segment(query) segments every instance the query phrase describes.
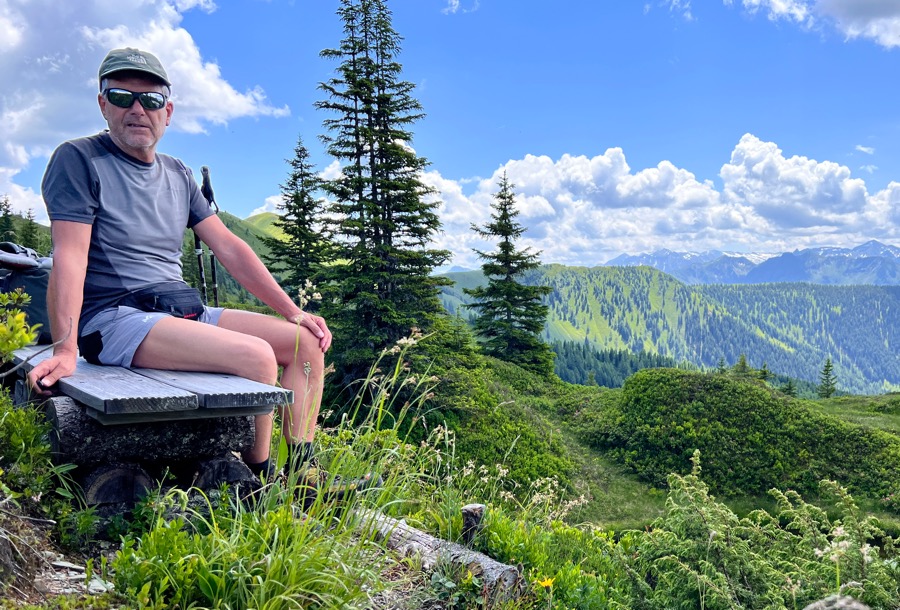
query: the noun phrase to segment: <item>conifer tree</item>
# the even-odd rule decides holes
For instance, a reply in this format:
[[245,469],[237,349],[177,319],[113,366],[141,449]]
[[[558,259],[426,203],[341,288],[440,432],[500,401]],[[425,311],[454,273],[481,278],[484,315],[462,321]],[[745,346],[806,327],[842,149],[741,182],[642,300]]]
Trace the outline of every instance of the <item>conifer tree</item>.
[[338,48],[323,50],[321,56],[341,61],[334,78],[318,86],[328,97],[315,106],[335,115],[323,122],[327,132],[322,138],[328,153],[341,163],[340,177],[321,183],[332,202],[329,208],[330,230],[338,247],[334,264],[328,267],[332,297],[323,302],[323,312],[336,331],[336,356],[346,375],[357,375],[383,349],[410,333],[413,326],[427,332],[432,317],[443,311],[438,296],[440,287],[451,282],[432,273],[450,257],[447,251],[430,248],[432,239],[441,228],[434,192],[420,178],[428,162],[411,148],[411,125],[423,116],[420,103],[411,96],[415,85],[401,79],[402,66],[398,61],[401,37],[392,29],[391,16],[384,0],[341,0],[337,13],[343,22],[344,37]]
[[21,225],[18,235],[18,242],[23,246],[32,249],[41,254],[46,254],[43,241],[39,232],[35,218],[35,214],[33,209],[29,209]]
[[487,354],[548,375],[553,372],[553,355],[546,343],[541,340],[539,335],[544,326],[549,309],[540,299],[552,291],[547,286],[530,286],[521,282],[523,273],[539,266],[539,252],[531,252],[529,248],[517,249],[517,242],[526,229],[515,219],[519,213],[515,206],[514,188],[504,173],[499,182],[499,190],[495,195],[490,222],[483,227],[473,225],[472,229],[483,237],[500,239],[496,251],[491,253],[474,250],[483,261],[482,271],[487,280],[487,285],[463,291],[475,299],[468,307],[478,312],[474,325],[475,332],[483,342],[482,347]]
[[[324,227],[324,200],[315,196],[320,192],[320,181],[309,159],[309,153],[299,136],[293,158],[288,161],[291,168],[288,178],[281,186],[281,202],[278,207],[283,213],[274,223],[284,234],[284,238],[266,238],[265,242],[271,252],[263,258],[272,266],[273,270],[284,274],[282,282],[287,292],[294,296],[304,289],[307,281],[314,283],[318,282],[322,266],[330,260],[330,245]],[[314,312],[318,305],[317,301],[309,301],[303,308]]]
[[0,241],[17,241],[17,237],[13,220],[12,206],[10,201],[8,195],[4,195],[0,200]]
[[721,374],[725,374],[727,371],[727,367],[726,362],[724,357],[720,357],[717,363],[716,369],[716,373]]
[[832,362],[829,356],[826,360],[819,377],[818,396],[821,398],[829,398],[836,392],[836,376],[834,375]]
[[781,387],[780,391],[784,394],[788,396],[795,397],[797,396],[797,389],[795,384],[792,378],[788,378],[787,382]]
[[750,373],[750,368],[746,359],[746,355],[742,353],[739,357],[738,363],[735,364],[732,370],[736,376],[745,377]]

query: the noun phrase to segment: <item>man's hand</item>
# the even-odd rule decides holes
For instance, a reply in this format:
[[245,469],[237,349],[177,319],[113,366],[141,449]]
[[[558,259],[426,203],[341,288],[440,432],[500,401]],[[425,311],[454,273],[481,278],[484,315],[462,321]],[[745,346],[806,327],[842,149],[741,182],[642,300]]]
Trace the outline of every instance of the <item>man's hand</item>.
[[324,318],[305,312],[302,312],[290,317],[289,321],[299,326],[307,328],[315,336],[319,339],[319,345],[323,352],[327,352],[332,342],[332,333],[328,328]]
[[28,382],[35,393],[44,396],[52,395],[50,389],[61,378],[72,375],[76,369],[76,355],[66,352],[62,352],[44,360],[36,365],[28,375]]

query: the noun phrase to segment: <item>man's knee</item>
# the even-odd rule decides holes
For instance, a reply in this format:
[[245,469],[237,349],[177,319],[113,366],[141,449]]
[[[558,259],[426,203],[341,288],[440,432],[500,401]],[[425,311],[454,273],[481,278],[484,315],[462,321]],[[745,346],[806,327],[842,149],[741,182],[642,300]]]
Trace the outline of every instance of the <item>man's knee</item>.
[[248,336],[240,343],[229,356],[234,359],[236,374],[254,380],[273,385],[277,380],[278,364],[272,347],[265,341],[256,337]]

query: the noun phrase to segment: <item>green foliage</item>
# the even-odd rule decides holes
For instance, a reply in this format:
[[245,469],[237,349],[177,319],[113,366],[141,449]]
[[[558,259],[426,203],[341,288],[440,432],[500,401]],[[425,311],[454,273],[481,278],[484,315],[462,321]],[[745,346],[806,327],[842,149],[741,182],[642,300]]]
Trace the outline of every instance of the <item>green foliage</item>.
[[50,242],[49,229],[36,223],[33,209],[29,209],[24,217],[12,212],[12,203],[5,193],[0,199],[0,241],[6,241],[15,242],[33,249],[41,255],[48,255],[50,248]]
[[818,388],[818,394],[820,398],[829,398],[835,393],[836,389],[837,380],[834,374],[831,358],[830,357],[826,359],[819,377],[820,382]]
[[420,104],[411,96],[415,85],[401,79],[402,65],[397,61],[401,38],[391,25],[391,14],[384,0],[341,0],[337,13],[343,23],[344,37],[337,49],[324,49],[321,56],[340,61],[335,77],[318,85],[328,98],[315,104],[317,108],[333,114],[323,122],[327,133],[321,136],[329,154],[341,164],[339,177],[321,182],[322,189],[330,196],[329,229],[337,246],[336,258],[326,269],[326,281],[318,282],[325,296],[322,311],[335,331],[336,364],[345,381],[360,378],[370,363],[372,356],[408,334],[414,326],[428,333],[432,316],[440,311],[438,289],[448,282],[431,272],[449,258],[449,252],[431,248],[433,237],[441,228],[434,191],[420,177],[428,162],[413,151],[411,126],[422,116]]
[[[14,505],[25,511],[44,516],[52,516],[57,523],[57,533],[64,546],[77,546],[92,538],[96,533],[96,518],[92,511],[83,509],[77,486],[73,483],[70,474],[75,467],[70,464],[56,464],[52,462],[49,442],[50,426],[41,409],[31,406],[16,408],[12,403],[5,389],[0,391],[0,507]],[[0,539],[4,533],[0,527]]]
[[[323,230],[324,206],[322,200],[314,197],[319,190],[320,180],[309,160],[309,154],[300,137],[294,151],[294,157],[288,162],[291,168],[287,181],[281,186],[281,201],[279,208],[284,212],[273,222],[279,237],[263,238],[270,251],[264,260],[283,275],[282,285],[289,294],[297,294],[306,283],[318,281],[321,268],[330,259],[329,246]],[[307,309],[314,312],[318,306],[314,301]]]
[[551,347],[556,356],[554,361],[556,374],[565,382],[586,385],[597,385],[610,388],[620,387],[629,376],[641,369],[662,367],[675,368],[677,364],[674,359],[646,352],[634,353],[626,350],[614,349],[599,350],[587,342],[554,342]]
[[16,233],[13,218],[12,205],[9,199],[8,195],[4,194],[0,199],[0,241],[16,241]]
[[522,274],[539,266],[538,255],[527,248],[517,250],[517,243],[525,229],[516,219],[519,213],[515,206],[514,188],[504,172],[492,208],[491,221],[482,227],[473,225],[473,229],[479,236],[499,240],[496,251],[489,253],[475,250],[482,261],[482,271],[487,280],[487,285],[464,290],[474,301],[467,306],[477,312],[474,324],[475,333],[482,341],[482,347],[486,354],[521,366],[549,376],[553,369],[553,354],[539,336],[545,325],[548,309],[540,300],[552,291],[549,287],[528,285],[522,281]]
[[6,293],[0,293],[0,362],[7,362],[14,351],[30,344],[35,341],[40,325],[28,325],[26,315],[22,309],[30,303],[30,297],[19,288],[12,292]]
[[264,511],[244,511],[232,506],[233,512],[211,510],[208,518],[194,512],[188,512],[195,529],[191,528],[181,519],[164,519],[161,514],[153,529],[137,542],[127,538],[113,563],[116,588],[144,608],[199,607],[268,608],[347,607],[366,597],[361,585],[373,582],[375,564],[364,560],[364,543],[354,542],[346,531],[323,536],[323,523],[313,516],[299,520],[289,502]]
[[700,479],[699,459],[695,453],[693,471],[685,476],[671,475],[667,514],[645,532],[637,533],[633,543],[637,552],[623,556],[632,586],[632,608],[727,608],[732,609],[799,608],[834,593],[850,594],[875,608],[891,608],[900,595],[900,581],[895,552],[888,541],[884,559],[872,545],[882,534],[873,519],[862,516],[849,494],[833,482],[824,482],[825,489],[837,498],[839,514],[837,520],[830,520],[824,511],[807,503],[795,492],[772,492],[778,503],[778,511],[774,516],[760,509],[741,519],[709,495],[707,487]]
[[797,397],[797,391],[796,386],[793,379],[788,379],[785,384],[781,386],[780,391],[787,396],[792,397]]
[[25,217],[20,223],[17,236],[17,240],[19,244],[25,247],[30,248],[41,254],[46,255],[50,250],[50,241],[49,236],[45,231],[41,231],[35,220],[35,214],[33,209],[29,209]]
[[615,423],[595,435],[597,446],[613,449],[638,473],[655,485],[663,485],[669,473],[679,473],[694,451],[699,449],[705,457],[705,480],[716,492],[725,494],[762,493],[773,487],[789,487],[811,494],[820,479],[835,479],[856,492],[879,499],[891,491],[889,485],[900,477],[900,440],[894,435],[845,422],[810,409],[805,403],[785,398],[751,380],[743,381],[720,375],[693,373],[669,369],[649,369],[638,372],[627,381],[622,392],[621,410]]
[[435,600],[442,603],[442,607],[454,610],[464,610],[475,608],[485,607],[487,601],[481,579],[473,574],[471,570],[467,570],[463,573],[446,573],[440,568],[431,573],[430,584]]

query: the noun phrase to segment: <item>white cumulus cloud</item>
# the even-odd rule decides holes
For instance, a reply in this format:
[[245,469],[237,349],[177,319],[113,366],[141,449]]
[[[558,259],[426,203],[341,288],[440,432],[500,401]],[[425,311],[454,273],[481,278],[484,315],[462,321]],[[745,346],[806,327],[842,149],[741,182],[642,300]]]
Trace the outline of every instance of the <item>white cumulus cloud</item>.
[[[271,106],[261,88],[240,92],[224,79],[215,63],[203,60],[199,49],[189,33],[179,25],[186,10],[213,11],[216,5],[210,0],[119,0],[113,9],[108,0],[81,0],[77,2],[60,2],[56,0],[0,0],[0,118],[0,194],[8,194],[15,211],[35,209],[39,219],[45,212],[38,192],[15,185],[15,176],[36,159],[44,159],[61,140],[98,131],[105,127],[96,104],[98,66],[108,50],[115,47],[133,46],[154,52],[164,64],[174,85],[174,99],[178,107],[178,119],[171,128],[198,133],[208,124],[221,124],[237,117],[288,114],[288,108]],[[209,104],[208,99],[217,99],[217,104]]]
[[558,159],[531,155],[507,162],[487,178],[466,184],[445,178],[435,171],[425,174],[425,181],[439,192],[441,203],[439,210],[444,230],[436,242],[453,253],[453,264],[476,269],[480,264],[473,250],[491,251],[495,244],[481,238],[471,230],[471,224],[482,225],[488,221],[500,177],[505,172],[514,187],[520,223],[526,228],[521,244],[540,252],[542,262],[590,266],[603,263],[621,253],[649,252],[662,248],[679,250],[717,250],[747,252],[776,252],[818,245],[856,245],[870,239],[895,240],[900,236],[896,221],[900,214],[900,184],[894,183],[872,196],[862,179],[852,176],[848,167],[829,161],[819,161],[798,155],[788,156],[775,144],[747,134],[739,140],[720,172],[721,184],[698,180],[692,173],[665,160],[650,168],[631,170],[622,149],[613,147],[594,157],[564,155]]
[[870,39],[883,47],[890,48],[900,46],[900,4],[895,0],[722,0],[726,6],[739,5],[750,14],[763,13],[770,21],[782,20],[791,21],[808,28],[829,26],[833,27],[847,38],[863,38]]

